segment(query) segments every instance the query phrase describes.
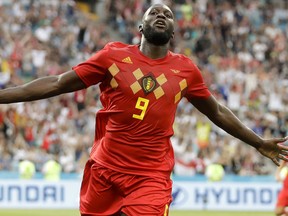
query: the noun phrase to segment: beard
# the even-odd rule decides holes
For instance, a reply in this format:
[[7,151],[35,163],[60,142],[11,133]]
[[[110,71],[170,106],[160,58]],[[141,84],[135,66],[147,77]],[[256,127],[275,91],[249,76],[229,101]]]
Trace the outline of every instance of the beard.
[[158,32],[150,26],[148,24],[143,30],[142,32],[148,42],[157,46],[161,46],[167,44],[170,40],[172,36],[173,32],[174,31],[169,29],[164,32]]

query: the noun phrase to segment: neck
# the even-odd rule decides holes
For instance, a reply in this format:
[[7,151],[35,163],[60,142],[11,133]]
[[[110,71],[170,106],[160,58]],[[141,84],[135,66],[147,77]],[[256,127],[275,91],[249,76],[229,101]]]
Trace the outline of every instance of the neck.
[[144,38],[142,38],[139,48],[140,51],[146,56],[152,59],[157,59],[165,57],[167,55],[169,48],[169,43],[168,43],[164,45],[158,46],[150,43]]

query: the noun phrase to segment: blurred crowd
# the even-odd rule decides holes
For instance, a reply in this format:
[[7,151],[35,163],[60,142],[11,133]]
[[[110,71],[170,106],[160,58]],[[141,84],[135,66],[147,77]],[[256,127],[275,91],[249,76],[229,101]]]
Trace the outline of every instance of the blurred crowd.
[[[153,3],[164,3],[172,7],[176,20],[175,38],[171,44],[171,48],[174,52],[186,54],[198,65],[210,90],[219,101],[229,107],[244,123],[258,134],[266,138],[287,136],[288,120],[288,49],[287,45],[288,27],[288,2],[284,0],[233,0],[177,0],[173,1],[161,0],[128,0],[118,1],[114,0],[96,1],[92,10],[84,12],[81,4],[71,0],[52,0],[48,1],[32,0],[10,1],[0,0],[0,88],[6,88],[21,84],[42,76],[58,74],[71,69],[71,67],[85,60],[110,41],[120,40],[126,43],[137,44],[140,40],[138,29],[143,13]],[[100,107],[98,86],[94,86],[84,90],[41,101],[3,105],[0,106],[0,170],[15,171],[20,160],[28,159],[34,162],[37,170],[41,171],[44,163],[52,158],[57,158],[62,167],[63,172],[81,172],[88,157],[94,136],[95,113]],[[172,139],[176,161],[174,175],[187,175],[204,174],[207,166],[213,163],[221,164],[227,174],[248,175],[268,175],[275,172],[275,167],[272,162],[262,156],[251,147],[232,137],[215,126],[184,99],[179,104],[174,126],[175,134]]]

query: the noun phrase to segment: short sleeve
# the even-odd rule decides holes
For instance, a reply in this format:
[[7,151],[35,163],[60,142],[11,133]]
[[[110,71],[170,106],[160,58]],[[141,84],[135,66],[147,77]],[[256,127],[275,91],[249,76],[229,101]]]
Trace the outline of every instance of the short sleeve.
[[86,61],[83,62],[73,67],[72,68],[83,82],[84,82],[87,87],[94,85],[104,80],[106,73],[107,69],[106,64],[107,66],[107,58],[109,50],[109,45],[106,45],[103,49],[97,52]]
[[188,85],[187,91],[185,95],[185,96],[189,101],[193,98],[208,98],[211,94],[208,88],[205,83],[202,75],[198,67],[193,63],[191,63],[191,80],[189,84]]

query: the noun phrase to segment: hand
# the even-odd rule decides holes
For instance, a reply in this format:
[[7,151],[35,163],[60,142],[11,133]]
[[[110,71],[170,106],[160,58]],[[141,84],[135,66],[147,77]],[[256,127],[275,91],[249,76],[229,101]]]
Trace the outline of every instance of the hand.
[[256,149],[263,155],[269,158],[278,166],[280,165],[279,160],[283,160],[287,162],[288,162],[288,146],[282,144],[288,140],[288,137],[284,137],[286,138],[277,138],[264,140],[261,146],[260,146]]

